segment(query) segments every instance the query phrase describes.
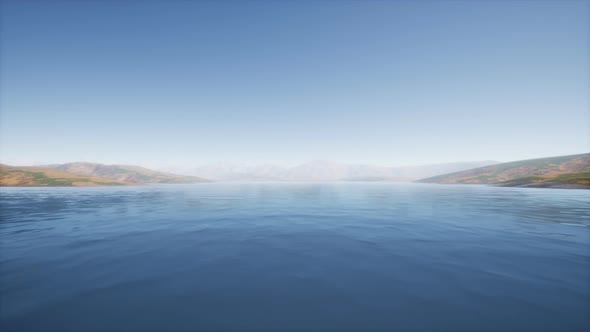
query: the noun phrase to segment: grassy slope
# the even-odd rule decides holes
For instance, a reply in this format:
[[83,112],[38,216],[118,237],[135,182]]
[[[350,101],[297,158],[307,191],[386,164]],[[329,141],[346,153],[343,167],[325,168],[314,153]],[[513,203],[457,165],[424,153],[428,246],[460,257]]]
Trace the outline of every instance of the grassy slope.
[[545,182],[551,182],[573,184],[586,184],[589,179],[588,175],[590,172],[590,154],[565,156],[527,160],[505,163],[473,169],[465,171],[442,175],[416,181],[427,183],[448,183],[471,184],[520,183]]
[[100,186],[125,185],[125,183],[114,181],[110,179],[92,176],[87,176],[65,172],[64,171],[43,167],[37,167],[0,165],[0,186]]
[[581,172],[579,173],[570,173],[562,174],[557,176],[549,177],[532,177],[518,178],[506,181],[500,182],[499,184],[527,183],[560,183],[569,184],[590,185],[590,172]]

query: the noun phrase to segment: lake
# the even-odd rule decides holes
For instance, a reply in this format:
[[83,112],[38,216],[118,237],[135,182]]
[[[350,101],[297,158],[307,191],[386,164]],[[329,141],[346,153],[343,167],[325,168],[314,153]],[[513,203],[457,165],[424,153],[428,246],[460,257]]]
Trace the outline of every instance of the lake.
[[351,183],[216,183],[128,187],[58,188],[0,188],[1,208],[0,239],[0,330],[5,331],[513,331],[590,331],[590,191],[580,190],[505,188],[475,185]]

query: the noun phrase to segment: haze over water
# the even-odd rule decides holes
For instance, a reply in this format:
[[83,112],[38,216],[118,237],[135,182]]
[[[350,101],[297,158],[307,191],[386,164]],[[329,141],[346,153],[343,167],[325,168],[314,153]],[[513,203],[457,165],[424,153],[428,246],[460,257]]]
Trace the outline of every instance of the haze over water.
[[587,331],[590,327],[590,196],[587,191],[414,184],[368,183],[213,183],[209,184],[128,187],[64,188],[1,188],[0,325],[3,331],[178,331],[182,330],[265,331],[394,331]]

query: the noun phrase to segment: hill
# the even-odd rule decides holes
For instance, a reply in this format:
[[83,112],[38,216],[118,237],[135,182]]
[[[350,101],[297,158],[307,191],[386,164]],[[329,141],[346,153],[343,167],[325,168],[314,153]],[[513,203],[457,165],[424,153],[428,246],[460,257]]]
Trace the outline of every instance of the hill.
[[106,165],[97,163],[83,162],[74,162],[65,164],[51,165],[47,165],[47,167],[81,175],[92,176],[96,176],[110,179],[116,181],[132,184],[162,183],[175,184],[190,183],[209,182],[209,180],[194,176],[189,176],[179,175],[157,171],[137,166],[127,165]]
[[98,186],[121,185],[127,185],[125,183],[102,177],[81,175],[50,168],[46,167],[24,166],[9,166],[0,164],[0,186]]
[[511,162],[482,167],[464,171],[451,173],[419,180],[416,182],[429,183],[452,184],[496,184],[506,186],[547,187],[590,187],[590,153],[588,154],[583,154],[535,159]]
[[575,189],[579,188],[586,189],[590,189],[590,172],[581,172],[579,173],[568,173],[550,177],[533,177],[519,178],[498,183],[499,186],[516,187],[552,188],[570,188]]

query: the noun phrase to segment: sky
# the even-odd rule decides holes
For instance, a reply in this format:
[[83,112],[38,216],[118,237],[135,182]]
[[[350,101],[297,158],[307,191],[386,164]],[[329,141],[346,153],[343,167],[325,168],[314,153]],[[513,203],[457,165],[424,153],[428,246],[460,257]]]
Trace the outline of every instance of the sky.
[[208,1],[93,0],[61,1],[1,0],[0,63],[0,159],[16,165],[81,161],[146,165],[197,165],[222,161],[257,163],[295,163],[318,159],[354,163],[386,165],[410,165],[479,160],[505,161],[590,152],[590,1],[576,1]]

